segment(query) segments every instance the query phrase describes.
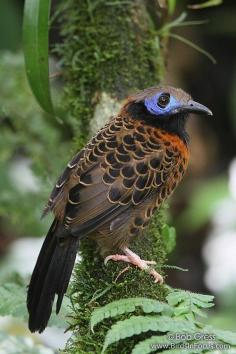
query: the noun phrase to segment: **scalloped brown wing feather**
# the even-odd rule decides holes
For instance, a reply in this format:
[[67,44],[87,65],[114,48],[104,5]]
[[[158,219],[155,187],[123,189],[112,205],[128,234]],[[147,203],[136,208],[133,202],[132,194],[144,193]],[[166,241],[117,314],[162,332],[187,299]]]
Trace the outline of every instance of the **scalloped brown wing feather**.
[[[118,226],[118,221],[121,216],[132,226],[133,231],[146,225],[152,213],[140,221],[141,210],[144,214],[148,207],[148,203],[152,204],[154,210],[169,195],[174,187],[174,182],[176,178],[173,173],[177,171],[175,165],[180,157],[178,149],[172,151],[172,147],[165,145],[163,132],[158,133],[156,128],[145,126],[144,122],[118,116],[110,121],[88,144],[82,151],[73,158],[60,178],[50,197],[47,210],[52,210],[57,218],[63,221],[66,228],[74,235],[83,236],[97,230],[103,232],[108,229],[115,235],[114,226],[117,222],[117,229],[121,230]],[[133,216],[129,223],[127,219],[131,209]],[[109,227],[113,223],[113,231]]]

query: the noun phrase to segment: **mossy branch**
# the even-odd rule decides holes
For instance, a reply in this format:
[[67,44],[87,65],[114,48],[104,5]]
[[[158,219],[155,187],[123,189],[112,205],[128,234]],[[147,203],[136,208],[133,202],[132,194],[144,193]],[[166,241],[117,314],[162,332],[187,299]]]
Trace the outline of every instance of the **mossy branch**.
[[[64,4],[59,14],[63,44],[56,48],[62,60],[65,83],[65,107],[70,113],[74,122],[75,134],[75,150],[92,134],[94,125],[102,125],[113,114],[117,113],[116,109],[127,95],[135,90],[156,85],[162,80],[165,69],[163,52],[166,42],[160,37],[157,45],[157,32],[163,24],[163,20],[167,15],[168,11],[157,6],[155,1],[109,1],[102,0],[93,2],[78,0],[74,0]],[[155,284],[149,275],[132,267],[117,279],[119,273],[126,265],[109,262],[106,267],[98,253],[94,241],[82,240],[80,247],[81,262],[77,263],[71,288],[71,295],[73,310],[71,324],[74,334],[67,346],[65,353],[100,353],[107,329],[107,323],[102,323],[96,333],[92,333],[89,329],[91,313],[96,308],[118,299],[132,297],[147,297],[163,301],[166,291],[162,286]],[[166,249],[160,235],[165,219],[163,211],[154,217],[148,231],[131,247],[144,259],[156,260],[160,270],[166,259]],[[129,353],[134,343],[134,339],[129,339],[124,346],[119,344],[112,349],[108,349],[107,353]]]

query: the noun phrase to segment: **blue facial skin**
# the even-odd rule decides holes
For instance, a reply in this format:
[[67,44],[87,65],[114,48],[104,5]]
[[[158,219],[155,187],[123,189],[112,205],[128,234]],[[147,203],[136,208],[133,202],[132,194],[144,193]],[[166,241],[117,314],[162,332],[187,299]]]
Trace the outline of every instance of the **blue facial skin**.
[[174,96],[170,95],[170,101],[166,107],[164,108],[159,107],[157,103],[158,101],[159,96],[163,94],[161,91],[160,93],[153,96],[145,99],[144,102],[145,105],[148,111],[152,114],[160,116],[168,116],[171,112],[177,108],[180,108],[183,104],[181,101],[177,100]]

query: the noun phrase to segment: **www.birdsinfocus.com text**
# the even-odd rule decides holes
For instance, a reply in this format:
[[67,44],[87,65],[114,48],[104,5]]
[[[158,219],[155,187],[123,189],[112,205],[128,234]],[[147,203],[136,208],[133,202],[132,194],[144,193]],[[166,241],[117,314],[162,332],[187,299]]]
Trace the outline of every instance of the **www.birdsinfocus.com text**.
[[167,334],[166,338],[167,342],[150,344],[151,349],[171,349],[192,350],[228,350],[232,347],[228,344],[217,341],[216,335],[207,333],[196,332],[194,333],[171,333]]

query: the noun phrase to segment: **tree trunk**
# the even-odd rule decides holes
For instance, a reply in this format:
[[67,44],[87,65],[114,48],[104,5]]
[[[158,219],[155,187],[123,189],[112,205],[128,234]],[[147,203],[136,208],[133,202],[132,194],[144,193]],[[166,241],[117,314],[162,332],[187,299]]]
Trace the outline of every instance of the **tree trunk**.
[[[151,86],[157,85],[163,77],[164,71],[164,50],[165,44],[157,34],[157,30],[167,18],[166,10],[159,7],[159,2],[154,0],[143,1],[139,0],[130,1],[104,0],[71,0],[62,4],[59,16],[63,43],[58,50],[62,60],[65,83],[65,107],[72,117],[77,149],[108,120],[111,115],[117,113],[123,99],[130,93]],[[71,322],[74,333],[66,348],[66,353],[100,353],[106,332],[111,321],[101,325],[92,333],[89,329],[89,323],[91,312],[97,307],[118,299],[130,297],[149,297],[163,300],[165,293],[164,288],[158,284],[154,284],[153,279],[146,273],[131,267],[116,280],[118,273],[126,266],[122,263],[108,262],[107,267],[97,252],[95,243],[88,240],[82,240],[80,247],[81,262],[77,264],[74,274],[72,285],[73,320]],[[165,220],[164,211],[159,212],[154,217],[150,227],[135,244],[131,245],[131,249],[137,252],[143,259],[156,260],[158,265],[156,269],[162,272],[160,268],[166,259],[166,251],[160,232]],[[134,343],[134,339],[122,341],[119,345],[109,347],[106,353],[129,353]]]

